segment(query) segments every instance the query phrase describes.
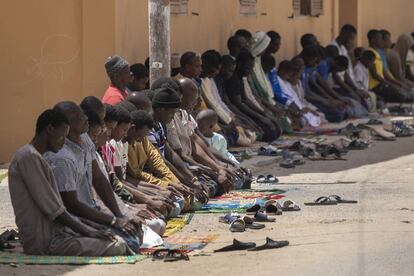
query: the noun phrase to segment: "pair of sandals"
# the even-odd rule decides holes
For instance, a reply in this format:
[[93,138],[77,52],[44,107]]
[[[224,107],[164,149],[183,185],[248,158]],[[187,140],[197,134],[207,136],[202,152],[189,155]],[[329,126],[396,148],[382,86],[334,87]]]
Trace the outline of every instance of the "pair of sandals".
[[247,230],[245,229],[259,230],[265,228],[265,224],[256,223],[256,218],[254,219],[248,216],[243,216],[243,217],[238,214],[234,214],[230,213],[222,217],[219,217],[219,222],[230,224],[229,229],[232,232],[244,232]]
[[0,234],[0,250],[8,250],[13,249],[16,247],[10,243],[19,241],[19,232],[13,229],[11,230],[7,230]]
[[260,219],[263,217],[267,222],[271,222],[276,221],[272,219],[274,218],[269,218],[268,215],[282,215],[284,210],[285,212],[296,211],[300,211],[301,209],[299,205],[293,201],[291,200],[287,200],[281,204],[278,201],[274,200],[270,200],[265,203],[265,204],[263,208],[259,205],[255,205],[248,209],[246,211],[247,214],[252,214],[259,218]]
[[179,250],[169,249],[157,249],[152,255],[152,259],[153,261],[162,260],[165,262],[173,262],[182,260],[189,261],[189,256],[183,252]]
[[271,145],[267,145],[269,146],[260,147],[257,154],[260,156],[273,156],[271,157],[277,156],[281,156],[283,152],[283,150],[279,149],[278,148]]
[[305,164],[305,160],[303,156],[301,154],[293,152],[291,152],[287,150],[286,149],[283,153],[283,160],[279,163],[280,167],[285,168],[294,168],[297,166]]
[[341,197],[337,195],[331,195],[329,196],[322,196],[318,198],[313,202],[304,203],[305,205],[310,206],[321,206],[328,205],[347,204],[355,204],[359,202],[355,200],[350,200],[344,199]]
[[279,182],[279,180],[274,176],[270,174],[266,175],[261,175],[257,176],[256,181],[256,183],[263,184],[274,184]]
[[284,240],[280,241],[276,241],[271,239],[268,237],[266,237],[266,243],[260,246],[256,246],[256,243],[252,242],[242,242],[235,239],[233,239],[233,244],[224,247],[214,251],[215,253],[220,252],[238,251],[242,250],[253,251],[258,251],[270,249],[274,249],[284,247],[289,245],[289,241]]

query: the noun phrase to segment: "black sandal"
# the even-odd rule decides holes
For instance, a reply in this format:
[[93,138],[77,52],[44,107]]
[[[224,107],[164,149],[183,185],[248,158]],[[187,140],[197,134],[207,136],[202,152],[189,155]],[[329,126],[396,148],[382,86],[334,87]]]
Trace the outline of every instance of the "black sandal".
[[339,203],[336,201],[334,201],[328,197],[324,196],[318,198],[313,202],[304,203],[304,205],[311,206],[331,205],[336,205]]
[[223,252],[234,251],[245,250],[250,249],[256,247],[256,244],[251,242],[242,242],[235,239],[233,239],[233,244],[232,244],[216,250],[213,251],[216,252]]
[[250,251],[258,251],[270,249],[274,249],[284,247],[289,245],[289,241],[284,240],[282,241],[276,241],[266,237],[266,243],[260,246],[249,249],[247,250]]

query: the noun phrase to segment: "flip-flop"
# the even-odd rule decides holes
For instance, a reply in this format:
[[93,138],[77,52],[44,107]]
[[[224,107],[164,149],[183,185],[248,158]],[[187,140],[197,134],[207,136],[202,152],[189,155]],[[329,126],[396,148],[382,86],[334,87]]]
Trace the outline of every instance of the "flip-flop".
[[256,244],[251,242],[242,242],[235,239],[233,239],[233,244],[232,244],[216,250],[213,251],[216,252],[223,252],[234,251],[245,250],[250,249],[256,247]]
[[273,146],[269,146],[267,147],[260,147],[258,151],[258,155],[263,156],[277,156],[281,154],[281,151],[276,148],[272,147]]
[[278,178],[274,177],[274,176],[270,174],[266,176],[266,183],[277,183],[279,182]]
[[282,241],[276,241],[266,237],[266,244],[249,249],[247,250],[250,251],[258,251],[270,249],[274,249],[284,247],[289,245],[289,241],[284,240]]
[[266,211],[266,214],[273,215],[282,215],[282,207],[279,202],[278,202],[275,200],[270,200],[266,202],[264,206]]
[[305,205],[310,206],[314,206],[331,205],[335,205],[339,204],[335,201],[334,201],[328,197],[324,196],[318,198],[313,202],[304,203]]
[[261,212],[257,212],[254,217],[255,222],[256,221],[263,222],[275,222],[276,220],[276,218],[269,218],[267,214]]
[[175,261],[184,260],[189,261],[189,259],[188,255],[178,250],[166,249],[159,249],[155,251],[154,251],[152,255],[152,260],[154,261],[158,260],[162,260],[165,262],[171,262]]
[[293,201],[291,200],[287,200],[283,203],[282,208],[282,210],[285,211],[300,211],[301,209],[299,205]]
[[293,160],[291,159],[285,159],[281,161],[279,165],[280,167],[285,168],[295,168],[295,165]]
[[265,225],[263,224],[255,223],[253,219],[247,216],[243,217],[243,219],[245,223],[245,228],[256,230],[259,230],[265,228]]
[[337,203],[346,204],[355,204],[359,202],[355,200],[351,200],[343,199],[339,196],[337,195],[331,195],[327,198],[330,198],[332,201],[336,201]]
[[259,183],[267,183],[267,177],[264,175],[259,175],[258,177],[257,175],[256,182]]
[[219,222],[230,224],[229,230],[232,232],[244,232],[245,230],[245,224],[244,220],[240,218],[240,215],[229,213],[222,217],[219,217]]
[[257,204],[255,205],[254,205],[251,207],[247,209],[246,210],[246,214],[249,215],[255,215],[261,208],[261,206]]

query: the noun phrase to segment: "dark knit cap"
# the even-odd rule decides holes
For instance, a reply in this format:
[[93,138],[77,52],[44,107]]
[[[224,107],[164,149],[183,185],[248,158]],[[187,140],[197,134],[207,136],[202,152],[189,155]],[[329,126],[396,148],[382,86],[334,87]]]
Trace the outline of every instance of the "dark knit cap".
[[179,81],[174,78],[168,77],[161,77],[153,82],[151,86],[151,90],[156,90],[162,88],[162,87],[167,85],[178,93],[181,94],[183,94],[182,93]]
[[154,93],[152,100],[153,107],[158,108],[156,107],[167,108],[179,108],[181,103],[181,100],[179,96],[176,92],[170,85],[166,84],[160,88],[155,90]]
[[117,55],[115,55],[108,58],[105,64],[105,68],[108,75],[110,77],[114,76],[117,72],[129,66],[128,62],[124,59],[121,57]]

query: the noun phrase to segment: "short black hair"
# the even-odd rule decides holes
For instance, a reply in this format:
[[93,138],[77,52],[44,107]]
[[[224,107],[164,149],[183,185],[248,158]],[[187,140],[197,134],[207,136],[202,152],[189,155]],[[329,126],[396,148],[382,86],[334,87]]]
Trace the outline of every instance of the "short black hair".
[[337,46],[333,45],[329,45],[325,48],[327,56],[330,57],[335,57],[339,55],[339,50]]
[[236,65],[236,61],[232,56],[228,55],[223,55],[221,59],[221,63],[223,67],[224,66]]
[[340,34],[345,34],[350,33],[357,34],[357,30],[353,25],[349,24],[344,24],[346,25],[343,25],[340,31]]
[[362,56],[362,55],[365,50],[365,48],[363,47],[356,47],[354,50],[354,54],[355,60],[359,60]]
[[320,57],[320,51],[318,46],[314,45],[313,46],[309,46],[305,47],[301,53],[301,56],[303,59],[308,58],[316,57],[316,58]]
[[123,107],[118,105],[115,106],[115,107],[117,110],[119,116],[118,123],[119,124],[129,124],[131,121],[131,116],[129,111]]
[[227,47],[230,52],[231,52],[237,48],[242,46],[239,36],[234,35],[236,36],[231,36],[227,41]]
[[312,43],[311,43],[313,39],[316,39],[316,36],[310,33],[309,33],[302,35],[302,36],[300,40],[300,43],[303,49],[309,46],[312,46]]
[[283,61],[279,64],[279,66],[278,71],[282,71],[291,73],[295,71],[296,67],[295,69],[294,63],[289,60],[285,60]]
[[130,114],[131,118],[131,123],[135,125],[138,128],[149,127],[147,128],[151,129],[154,127],[154,123],[152,118],[150,114],[147,112],[143,110],[139,110],[135,111]]
[[130,66],[130,70],[135,79],[140,79],[149,77],[149,71],[145,65],[140,63],[137,63]]
[[250,33],[248,30],[244,29],[240,29],[235,32],[235,36],[239,36],[244,37],[247,39],[251,39],[252,37],[251,31]]
[[363,52],[361,56],[361,59],[366,59],[371,61],[375,61],[376,56],[375,56],[374,52],[370,50],[367,50]]
[[[174,78],[170,77],[161,77],[153,82],[151,86],[151,90],[154,91],[163,87],[167,86],[171,88],[180,95],[183,94],[182,91],[182,89],[178,80]],[[151,94],[154,95],[153,91]],[[152,101],[152,96],[151,98]]]
[[370,30],[367,34],[368,41],[370,41],[376,36],[381,33],[380,32],[380,31],[375,29],[371,29],[373,30]]
[[205,51],[201,56],[202,64],[204,66],[206,66],[212,68],[218,69],[220,67],[221,63],[221,56],[219,52],[213,49]]
[[387,36],[391,36],[391,34],[388,30],[382,29],[384,30],[380,30],[381,36],[382,34],[383,39]]
[[248,51],[242,51],[237,58],[236,61],[237,66],[240,66],[246,64],[250,61],[254,61],[254,56]]
[[349,63],[348,58],[342,55],[338,55],[340,56],[334,57],[334,62],[339,66],[343,68],[348,69]]
[[126,101],[123,101],[117,104],[116,106],[118,106],[128,111],[128,112],[132,112],[137,110],[137,109],[134,104],[130,102],[125,100]]
[[265,72],[270,70],[276,67],[276,61],[274,57],[270,54],[264,54],[261,58],[261,63],[263,68]]
[[414,40],[414,32],[412,32],[411,35],[413,38]]
[[89,110],[84,112],[87,117],[88,117],[89,127],[100,126],[104,125],[101,119],[97,113],[91,110]]
[[197,56],[198,55],[194,52],[188,51],[183,54],[180,59],[180,64],[181,68],[186,67],[184,66],[193,62],[193,61]]
[[37,119],[36,124],[36,129],[34,133],[39,134],[45,130],[45,129],[48,125],[52,125],[54,128],[58,127],[62,125],[69,125],[68,119],[60,112],[52,109],[48,109],[41,113]]
[[101,109],[104,109],[104,105],[99,98],[92,96],[88,96],[84,98],[80,104],[81,109],[85,112],[88,111],[92,111],[96,112]]
[[107,104],[105,104],[105,115],[104,119],[105,123],[114,122],[118,122],[119,118],[118,110],[114,106]]
[[275,31],[271,30],[272,31],[268,31],[267,34],[270,38],[272,42],[279,41],[281,40],[281,38],[280,34]]

